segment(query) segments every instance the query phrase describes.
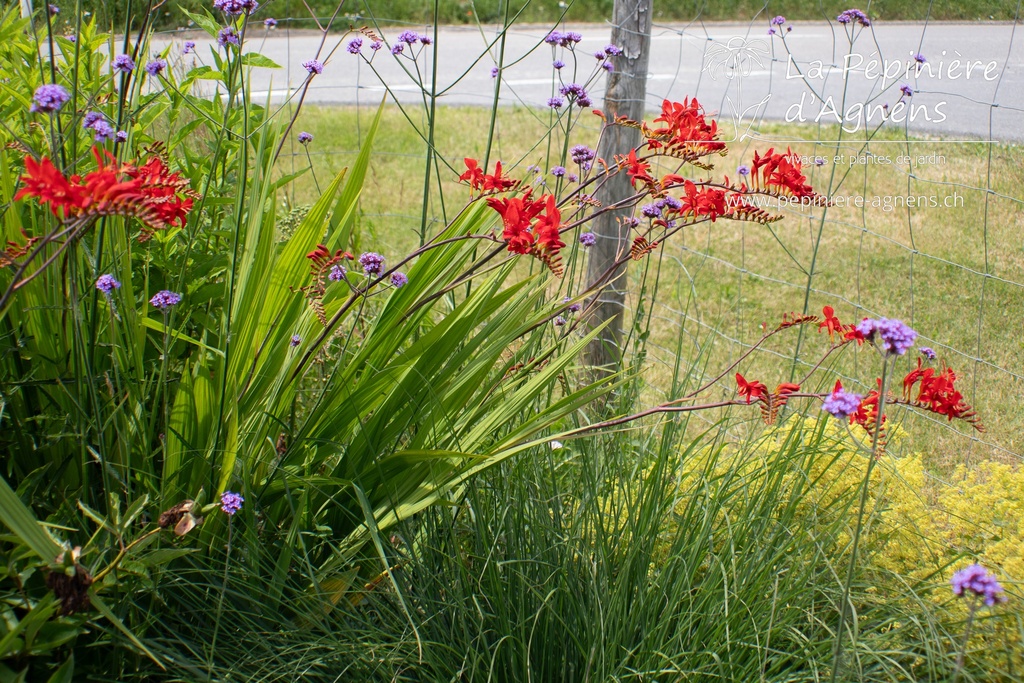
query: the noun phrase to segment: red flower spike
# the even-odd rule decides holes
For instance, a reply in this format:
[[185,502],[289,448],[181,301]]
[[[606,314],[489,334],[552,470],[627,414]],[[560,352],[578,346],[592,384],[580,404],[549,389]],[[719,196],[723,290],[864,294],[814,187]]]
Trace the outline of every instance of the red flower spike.
[[714,223],[716,218],[727,213],[724,191],[708,187],[702,187],[699,191],[693,182],[686,180],[684,184],[685,196],[681,197],[682,205],[679,213],[684,216],[691,216],[695,219],[707,216]]
[[546,195],[544,199],[545,213],[539,217],[534,227],[533,232],[536,237],[536,245],[534,249],[534,254],[547,265],[557,277],[561,277],[564,271],[561,264],[560,249],[566,245],[560,240],[561,214],[557,207],[554,195]]
[[513,188],[518,185],[518,181],[503,177],[501,161],[497,161],[495,165],[495,173],[490,175],[486,174],[484,169],[480,168],[477,160],[468,157],[464,159],[467,170],[459,176],[459,182],[467,182],[472,190],[476,190],[500,192]]
[[625,167],[630,178],[632,185],[635,189],[638,179],[646,185],[650,185],[654,182],[653,178],[649,175],[650,167],[650,163],[638,159],[635,149],[630,151],[628,156],[619,155],[616,159],[621,167]]
[[823,321],[819,325],[819,333],[823,329],[827,330],[830,339],[834,338],[835,334],[843,332],[843,327],[840,321],[834,314],[834,309],[830,306],[823,306]]
[[818,196],[810,186],[806,184],[806,177],[802,172],[801,159],[788,148],[785,154],[775,153],[774,148],[770,148],[762,158],[755,150],[753,161],[751,165],[751,175],[755,188],[801,198],[817,198]]
[[504,199],[487,198],[488,205],[500,214],[504,223],[503,238],[507,242],[509,252],[520,254],[528,254],[532,250],[536,237],[531,230],[531,221],[544,209],[545,200],[530,200],[530,190],[521,197],[503,198]]
[[661,116],[655,119],[653,123],[664,123],[664,127],[651,129],[644,126],[643,132],[648,141],[648,149],[665,149],[666,153],[686,159],[692,160],[717,152],[724,153],[725,144],[717,141],[718,134],[717,123],[713,120],[708,124],[703,108],[696,99],[686,98],[683,103],[674,102],[663,100]]
[[484,179],[484,170],[480,168],[477,160],[468,157],[463,159],[468,170],[459,176],[459,182],[468,182],[471,190],[476,190],[481,187]]
[[118,215],[137,218],[144,224],[138,240],[145,241],[156,231],[172,227],[183,227],[197,194],[189,188],[188,181],[169,169],[161,158],[153,157],[143,165],[125,164],[118,166],[112,155],[93,147],[93,152],[98,168],[81,178],[77,175],[67,178],[45,157],[38,162],[27,156],[25,161],[26,173],[21,179],[24,185],[14,198],[37,197],[42,204],[49,204],[51,212],[66,221],[105,215]]
[[[934,368],[922,368],[920,358],[917,367],[909,372],[903,380],[904,398],[909,404],[947,417],[950,422],[955,418],[967,421],[979,431],[984,430],[971,406],[965,402],[961,393],[956,389],[955,384],[958,377],[954,371],[948,367],[937,373]],[[919,385],[917,398],[912,398],[912,392],[915,385]]]
[[746,398],[746,403],[750,404],[752,400],[756,400],[760,399],[766,395],[767,388],[763,383],[756,381],[748,382],[740,373],[736,373],[735,377],[738,387],[738,392],[740,396]]

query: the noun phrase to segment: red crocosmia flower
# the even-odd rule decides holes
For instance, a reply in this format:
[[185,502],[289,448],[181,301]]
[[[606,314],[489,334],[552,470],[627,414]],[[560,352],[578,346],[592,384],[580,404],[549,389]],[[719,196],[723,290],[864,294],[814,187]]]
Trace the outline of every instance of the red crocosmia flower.
[[528,254],[532,250],[536,237],[531,230],[531,222],[544,208],[545,204],[544,200],[531,200],[529,190],[521,197],[516,197],[499,199],[491,197],[487,199],[487,204],[501,215],[504,227],[503,238],[508,245],[508,250],[513,253],[522,254]]
[[738,387],[738,392],[741,397],[745,397],[748,404],[753,400],[758,400],[764,397],[767,392],[767,388],[763,383],[756,381],[748,382],[740,373],[736,373],[735,377]]
[[545,213],[540,216],[534,226],[534,232],[537,241],[534,250],[535,255],[547,265],[556,276],[561,277],[563,273],[560,251],[566,244],[560,240],[561,215],[553,195],[547,195],[543,198],[545,202]]
[[197,194],[189,188],[188,181],[170,170],[161,158],[155,157],[141,166],[129,164],[118,165],[111,155],[94,148],[93,152],[98,168],[81,178],[77,175],[67,178],[45,157],[37,163],[30,157],[25,158],[26,173],[21,179],[24,185],[14,198],[36,197],[44,204],[49,204],[52,212],[66,221],[105,215],[117,215],[138,218],[144,226],[139,238],[143,242],[157,230],[173,227],[183,227]]
[[484,191],[504,191],[513,188],[518,185],[518,181],[507,178],[502,176],[502,165],[500,161],[496,161],[495,174],[484,176],[482,186]]
[[799,198],[806,197],[812,198],[817,196],[811,187],[806,184],[806,176],[802,173],[800,158],[788,148],[785,154],[774,152],[774,148],[770,148],[762,157],[755,151],[751,167],[751,176],[755,188],[774,191]]
[[834,309],[830,306],[823,306],[823,321],[819,325],[819,333],[824,328],[832,339],[835,334],[843,332],[843,327],[841,322],[834,314]]
[[[962,394],[954,386],[958,376],[949,366],[937,373],[934,368],[922,368],[920,357],[916,368],[910,371],[903,380],[904,397],[907,401],[937,414],[946,416],[950,421],[955,418],[970,421],[979,431],[983,430],[971,406],[964,402]],[[911,397],[914,385],[920,385],[916,399]]]
[[648,129],[645,125],[643,131],[650,149],[667,148],[668,153],[695,158],[726,149],[724,143],[717,142],[718,133],[716,121],[707,122],[703,108],[696,99],[686,98],[683,103],[673,102],[663,99],[662,114],[653,122],[666,124],[660,128]]
[[471,190],[479,189],[482,186],[484,178],[484,170],[479,167],[478,160],[466,157],[464,160],[467,170],[459,176],[459,182],[469,182]]
[[627,173],[630,177],[632,186],[635,188],[638,180],[647,185],[654,183],[653,178],[649,175],[650,165],[647,161],[638,160],[635,149],[630,151],[629,155],[625,157],[619,157],[619,163],[627,168]]
[[[850,424],[858,424],[865,428],[869,433],[873,432],[878,414],[879,390],[872,390],[861,402],[856,412],[849,416]],[[882,425],[886,422],[886,417],[883,413],[882,418]]]
[[866,339],[865,335],[860,331],[858,330],[857,325],[853,324],[844,326],[844,340],[851,341],[856,341],[858,346],[862,345]]
[[775,390],[775,395],[781,397],[785,397],[800,390],[800,385],[792,383],[780,383]]
[[701,217],[708,217],[714,223],[716,218],[727,213],[725,198],[725,192],[716,188],[704,187],[698,189],[694,183],[687,180],[684,184],[685,196],[681,197],[682,205],[680,215],[691,215],[696,218]]

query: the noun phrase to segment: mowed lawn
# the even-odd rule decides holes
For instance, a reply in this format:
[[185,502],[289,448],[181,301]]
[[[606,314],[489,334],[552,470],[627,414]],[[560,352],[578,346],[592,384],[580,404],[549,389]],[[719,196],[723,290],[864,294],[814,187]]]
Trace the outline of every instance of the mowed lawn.
[[[845,322],[868,316],[900,317],[921,334],[919,345],[931,346],[958,373],[965,398],[975,406],[985,425],[986,433],[936,419],[896,413],[910,434],[906,447],[923,450],[940,471],[979,456],[1019,461],[1022,444],[1024,376],[1024,151],[1016,146],[909,139],[898,133],[882,133],[871,142],[835,143],[837,130],[808,126],[765,124],[751,138],[733,142],[727,157],[714,157],[712,177],[734,174],[756,151],[789,146],[798,154],[825,159],[825,164],[805,166],[814,189],[838,198],[830,208],[784,208],[785,220],[768,226],[722,220],[693,227],[655,252],[648,264],[633,264],[631,275],[637,283],[646,265],[660,273],[647,359],[650,401],[668,388],[679,347],[682,367],[715,373],[760,336],[761,323],[775,324],[785,312],[803,312],[806,297],[810,314],[830,304]],[[359,245],[395,257],[417,246],[421,229],[426,145],[417,128],[425,134],[427,126],[421,110],[386,109],[362,202]],[[366,108],[304,108],[292,132],[309,131],[315,138],[307,149],[295,142],[288,147],[294,170],[314,169],[288,187],[286,209],[311,204],[322,184],[352,161],[375,111]],[[484,159],[491,113],[483,108],[440,108],[434,132],[435,147],[443,159],[441,174],[430,171],[431,202],[426,213],[428,234],[466,205],[468,189],[455,183],[466,156]],[[490,160],[501,159],[514,177],[534,179],[533,164],[545,172],[559,162],[564,140],[546,111],[506,108],[498,110]],[[799,335],[783,335],[743,363],[741,371],[770,385],[802,375],[828,345],[815,328],[806,328],[796,368],[791,361]],[[829,365],[865,390],[879,368],[875,355],[849,350]],[[587,114],[571,134],[570,144],[596,144],[599,120]],[[730,379],[709,396],[732,394],[734,387]],[[708,172],[693,168],[683,173],[708,178]],[[906,371],[914,360],[908,357],[899,370]],[[912,195],[913,207],[900,203]]]

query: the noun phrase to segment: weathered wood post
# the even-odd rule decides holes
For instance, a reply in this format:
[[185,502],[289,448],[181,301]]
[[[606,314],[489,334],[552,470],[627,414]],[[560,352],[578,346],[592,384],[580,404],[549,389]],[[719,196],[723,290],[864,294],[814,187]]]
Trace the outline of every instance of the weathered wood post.
[[[623,54],[612,61],[616,70],[609,74],[603,111],[610,121],[617,115],[640,121],[644,115],[652,17],[652,0],[615,0],[611,42],[622,48]],[[589,366],[614,371],[621,362],[626,282],[622,267],[614,273],[612,282],[599,294],[591,319],[593,326],[610,319],[614,320],[587,349],[586,359]],[[630,245],[630,233],[615,219],[626,215],[629,211],[614,211],[600,215],[594,222],[595,245],[590,249],[587,274],[589,282],[595,282],[606,274],[616,260]],[[610,126],[605,132],[598,149],[598,156],[611,163],[614,154],[625,154],[640,143],[640,131],[632,127]],[[619,173],[607,181],[596,197],[604,206],[619,201],[633,194],[629,179],[625,173]]]

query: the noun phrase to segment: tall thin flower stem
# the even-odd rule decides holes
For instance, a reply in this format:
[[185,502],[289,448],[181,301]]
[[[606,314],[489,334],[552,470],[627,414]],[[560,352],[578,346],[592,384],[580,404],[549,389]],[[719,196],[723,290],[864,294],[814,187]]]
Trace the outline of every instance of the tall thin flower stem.
[[839,625],[837,629],[832,668],[830,678],[831,683],[836,682],[841,662],[843,635],[849,610],[850,592],[856,569],[860,539],[862,534],[872,471],[878,458],[878,447],[884,415],[885,401],[890,373],[890,366],[895,364],[895,356],[891,359],[886,355],[883,365],[875,424],[872,436],[872,446],[861,491],[857,520],[846,579],[844,586]]
[[217,609],[215,619],[214,632],[211,641],[208,662],[208,679],[212,681],[213,660],[219,632],[220,621],[223,613],[223,604],[228,580],[230,563],[230,554],[232,545],[233,525],[233,516],[229,515],[228,520],[228,535],[226,548],[225,563],[222,584],[222,589],[219,596]]
[[962,642],[960,650],[958,653],[953,677],[951,683],[957,683],[960,677],[965,662],[965,658],[974,618],[979,604],[979,599],[972,599],[969,605],[969,611]]

